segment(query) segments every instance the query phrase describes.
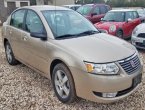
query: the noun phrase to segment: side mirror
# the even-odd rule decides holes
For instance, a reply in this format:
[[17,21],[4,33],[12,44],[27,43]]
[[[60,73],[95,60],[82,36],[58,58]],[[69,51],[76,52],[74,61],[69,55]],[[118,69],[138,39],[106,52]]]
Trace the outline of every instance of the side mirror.
[[32,32],[31,31],[30,36],[36,38],[40,38],[42,40],[47,40],[47,34],[46,33],[42,33]]
[[130,17],[127,21],[127,23],[132,21],[132,19]]
[[101,18],[101,20],[102,22],[104,18]]

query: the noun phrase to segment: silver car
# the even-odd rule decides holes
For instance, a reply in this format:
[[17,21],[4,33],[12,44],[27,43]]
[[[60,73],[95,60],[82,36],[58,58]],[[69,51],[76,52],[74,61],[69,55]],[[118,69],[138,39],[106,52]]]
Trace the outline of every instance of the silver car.
[[70,103],[74,101],[79,97],[87,99],[93,101],[107,103],[116,101],[125,97],[129,95],[135,91],[141,82],[142,76],[142,72],[143,64],[140,59],[137,51],[135,47],[125,41],[120,39],[104,33],[100,33],[88,20],[78,13],[70,9],[65,8],[61,7],[51,6],[29,6],[27,7],[19,8],[12,13],[4,24],[2,30],[2,37],[6,55],[7,60],[10,65],[16,65],[20,62],[28,66],[43,75],[50,79],[51,79],[56,95],[61,102],[66,103]]
[[141,23],[143,24],[138,25],[134,30],[132,34],[131,41],[134,46],[141,49],[145,49],[145,23]]

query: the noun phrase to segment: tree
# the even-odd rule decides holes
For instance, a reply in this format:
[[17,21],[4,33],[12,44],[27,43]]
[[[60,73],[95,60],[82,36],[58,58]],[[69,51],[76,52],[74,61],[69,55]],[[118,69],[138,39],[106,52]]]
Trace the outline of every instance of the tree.
[[108,4],[112,6],[113,7],[144,7],[145,5],[145,0],[108,0],[107,3]]
[[75,0],[75,3],[78,4],[84,4],[97,3],[105,3],[105,1],[103,0]]

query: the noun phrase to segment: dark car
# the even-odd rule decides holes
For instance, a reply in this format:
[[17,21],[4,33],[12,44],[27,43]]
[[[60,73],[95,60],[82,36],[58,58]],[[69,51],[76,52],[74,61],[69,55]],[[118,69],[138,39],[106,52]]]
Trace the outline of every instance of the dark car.
[[77,9],[77,11],[91,21],[93,24],[101,21],[101,17],[102,19],[108,11],[112,9],[111,8],[109,5],[103,4],[88,4],[84,5]]

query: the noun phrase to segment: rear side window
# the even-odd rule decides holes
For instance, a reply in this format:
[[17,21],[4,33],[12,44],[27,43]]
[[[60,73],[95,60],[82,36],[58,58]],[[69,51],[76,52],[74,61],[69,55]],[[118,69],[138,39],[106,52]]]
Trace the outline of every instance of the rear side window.
[[77,9],[77,13],[78,12],[83,15],[85,15],[89,14],[92,9],[92,6],[88,5],[83,5],[85,6],[81,6],[81,7]]
[[107,11],[107,10],[105,6],[101,6],[100,8],[100,12],[101,14],[105,14]]
[[39,33],[43,33],[44,31],[44,27],[41,20],[37,14],[33,11],[29,10],[27,13],[25,24],[25,27],[26,31],[30,32]]
[[10,25],[20,29],[24,28],[23,27],[23,23],[25,14],[25,10],[19,10],[15,12],[12,14]]
[[130,12],[126,12],[126,16],[125,20],[127,21],[129,19],[133,19],[131,20],[138,18],[138,16],[137,12],[133,11],[135,12],[131,11]]
[[99,7],[95,7],[93,11],[93,13],[98,14],[100,14],[100,10]]

